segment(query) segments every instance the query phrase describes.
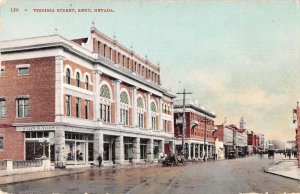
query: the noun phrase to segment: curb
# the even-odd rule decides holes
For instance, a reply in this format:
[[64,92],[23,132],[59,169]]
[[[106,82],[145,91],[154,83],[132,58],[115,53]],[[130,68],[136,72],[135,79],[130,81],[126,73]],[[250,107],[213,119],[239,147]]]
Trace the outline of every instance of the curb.
[[284,175],[275,173],[270,171],[265,167],[263,168],[265,169],[263,169],[265,173],[267,173],[279,176],[286,178],[288,178],[294,180],[300,181],[300,179],[292,177],[291,177]]

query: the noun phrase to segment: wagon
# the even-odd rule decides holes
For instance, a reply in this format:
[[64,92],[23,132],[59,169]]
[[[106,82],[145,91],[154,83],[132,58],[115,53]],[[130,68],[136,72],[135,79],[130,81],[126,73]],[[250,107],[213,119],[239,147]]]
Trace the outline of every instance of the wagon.
[[268,158],[274,158],[275,150],[268,150]]

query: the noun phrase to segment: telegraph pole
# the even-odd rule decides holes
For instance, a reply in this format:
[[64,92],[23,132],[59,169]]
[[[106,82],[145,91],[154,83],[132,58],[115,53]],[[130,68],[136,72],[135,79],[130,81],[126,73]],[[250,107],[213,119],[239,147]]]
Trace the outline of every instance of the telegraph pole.
[[184,158],[185,156],[185,141],[184,143],[185,135],[185,129],[186,125],[185,118],[185,95],[189,94],[193,94],[191,92],[187,92],[186,93],[185,88],[182,93],[175,93],[178,94],[182,94],[183,96],[183,117],[182,132],[182,147]]

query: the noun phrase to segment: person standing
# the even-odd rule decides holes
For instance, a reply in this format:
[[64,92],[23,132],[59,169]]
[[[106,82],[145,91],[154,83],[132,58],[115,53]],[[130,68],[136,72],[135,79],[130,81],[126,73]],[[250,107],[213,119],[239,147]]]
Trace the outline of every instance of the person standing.
[[102,163],[102,158],[101,154],[99,154],[98,159],[99,169],[101,167]]

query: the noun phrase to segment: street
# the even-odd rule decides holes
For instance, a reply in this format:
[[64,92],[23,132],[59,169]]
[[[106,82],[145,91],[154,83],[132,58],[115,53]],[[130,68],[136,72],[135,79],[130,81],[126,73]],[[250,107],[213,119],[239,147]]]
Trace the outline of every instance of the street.
[[10,193],[170,193],[174,194],[191,193],[217,193],[215,194],[226,193],[230,194],[239,193],[248,193],[252,192],[261,193],[288,193],[300,191],[300,185],[298,181],[270,174],[263,172],[263,168],[272,164],[275,160],[265,157],[261,159],[256,156],[229,160],[190,163],[186,166],[168,167],[140,167],[134,168],[104,169],[100,170],[96,169],[88,170],[82,173],[50,178],[34,181],[30,181],[7,185],[0,187],[1,190]]

